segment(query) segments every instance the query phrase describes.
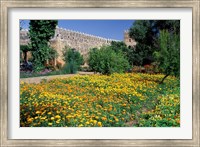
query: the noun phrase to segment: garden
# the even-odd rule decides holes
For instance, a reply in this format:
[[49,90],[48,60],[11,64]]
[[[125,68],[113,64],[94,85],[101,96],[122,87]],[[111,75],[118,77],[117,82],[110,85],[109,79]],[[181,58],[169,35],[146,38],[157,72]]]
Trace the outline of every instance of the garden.
[[[129,36],[135,39],[137,43],[134,47],[128,46],[123,42],[113,42],[109,45],[98,48],[90,48],[85,59],[76,49],[65,46],[63,49],[63,59],[66,63],[62,66],[58,66],[46,65],[46,62],[56,58],[58,53],[49,46],[48,40],[54,35],[54,30],[58,22],[48,20],[42,21],[32,20],[30,23],[30,44],[20,48],[24,55],[23,63],[20,69],[21,73],[20,77],[22,78],[46,75],[73,74],[73,76],[48,80],[43,79],[39,84],[33,83],[20,82],[20,126],[23,127],[180,127],[180,21],[172,20],[153,21],[147,20],[137,20],[129,30]],[[77,71],[85,70],[80,66],[85,62],[88,66],[86,70],[94,73],[90,75],[78,75]],[[32,63],[28,62],[26,52],[32,51]]]
[[176,78],[172,76],[166,79],[165,83],[162,85],[155,82],[162,79],[163,75],[136,74],[128,73],[126,74],[113,74],[109,76],[105,75],[93,75],[77,76],[61,79],[55,79],[48,82],[43,80],[40,84],[36,84],[20,83],[20,119],[21,117],[20,126],[23,127],[50,127],[48,126],[57,127],[180,127],[180,81]]

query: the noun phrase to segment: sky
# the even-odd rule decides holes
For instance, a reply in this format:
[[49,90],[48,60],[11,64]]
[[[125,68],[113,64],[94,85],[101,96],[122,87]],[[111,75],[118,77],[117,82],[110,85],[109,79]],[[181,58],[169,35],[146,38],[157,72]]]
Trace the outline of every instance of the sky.
[[[102,37],[109,39],[122,40],[124,39],[124,31],[129,29],[132,25],[134,21],[135,20],[58,20],[58,27],[65,28],[71,30],[82,32],[84,33]],[[29,25],[29,20],[24,20],[21,25],[23,29],[28,29]]]

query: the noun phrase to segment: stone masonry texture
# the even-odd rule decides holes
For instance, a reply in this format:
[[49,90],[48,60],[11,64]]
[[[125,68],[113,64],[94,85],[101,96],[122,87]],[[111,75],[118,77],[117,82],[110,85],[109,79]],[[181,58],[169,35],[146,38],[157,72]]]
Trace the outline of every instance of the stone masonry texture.
[[[99,48],[103,46],[110,45],[112,41],[120,41],[118,40],[114,40],[92,35],[79,32],[56,27],[55,33],[54,37],[50,40],[50,46],[55,49],[58,53],[59,56],[58,57],[56,60],[62,64],[64,64],[64,62],[62,59],[62,51],[66,45],[66,47],[68,47],[73,48],[78,51],[79,51],[82,56],[83,54],[84,59],[86,59],[89,51],[92,48]],[[28,36],[28,30],[21,30],[20,33],[20,45],[27,45],[30,41],[30,40]],[[135,40],[131,39],[128,35],[128,31],[125,31],[124,34],[124,41],[127,46],[132,46],[136,45],[136,44]]]

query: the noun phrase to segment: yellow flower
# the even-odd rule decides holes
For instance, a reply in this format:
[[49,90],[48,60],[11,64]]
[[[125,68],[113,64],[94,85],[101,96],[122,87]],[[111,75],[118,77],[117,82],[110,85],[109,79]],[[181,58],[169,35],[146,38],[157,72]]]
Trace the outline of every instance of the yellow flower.
[[65,117],[67,118],[71,118],[73,116],[69,115],[67,116]]
[[83,127],[82,123],[81,125],[80,123],[79,127]]
[[96,124],[97,122],[97,120],[93,120],[93,123]]
[[99,122],[96,124],[100,127],[103,125],[101,124],[103,123]]
[[49,126],[52,126],[52,123],[48,123]]
[[126,114],[126,112],[122,112],[122,114]]
[[33,120],[33,118],[28,118],[27,120],[30,124]]
[[58,115],[55,116],[56,119],[60,119],[61,117]]
[[36,114],[40,114],[42,112],[40,111],[36,111]]
[[41,117],[41,120],[45,120],[46,119],[46,115],[45,117]]
[[[141,112],[143,115],[147,114],[154,116],[148,121],[155,121],[162,120],[164,116],[178,125],[179,125],[180,114],[176,112],[176,118],[174,118],[175,109],[172,109],[180,105],[180,93],[174,94],[173,89],[169,88],[176,81],[175,77],[169,77],[166,82],[166,87],[160,90],[166,90],[167,96],[159,96],[160,94],[158,91],[160,86],[155,82],[164,76],[161,74],[155,75],[130,73],[132,74],[113,74],[109,76],[99,75],[81,76],[71,77],[63,79],[58,78],[46,83],[34,84],[25,83],[20,86],[20,118],[21,116],[20,126],[44,126],[43,121],[49,126],[58,125],[66,120],[74,126],[112,126],[115,124],[120,125],[119,122],[125,123],[127,117],[129,117],[129,121],[134,120],[135,116],[131,112],[131,106],[136,108],[144,102],[151,100],[151,97],[147,97],[148,93],[152,93],[158,100],[160,102],[154,110]],[[163,114],[161,107],[173,107],[169,114]],[[140,119],[141,125],[146,120]],[[134,102],[134,97],[137,97],[137,103]],[[30,95],[29,97],[25,96],[27,91]],[[157,100],[152,99],[154,103]],[[87,93],[95,93],[92,95]],[[140,101],[144,101],[141,104]]]
[[118,122],[120,120],[116,118],[115,117],[115,121]]

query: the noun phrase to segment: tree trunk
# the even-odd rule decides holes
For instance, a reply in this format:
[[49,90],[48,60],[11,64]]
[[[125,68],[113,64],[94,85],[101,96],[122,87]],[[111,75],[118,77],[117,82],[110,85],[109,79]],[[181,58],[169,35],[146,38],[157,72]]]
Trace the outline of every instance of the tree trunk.
[[56,58],[54,58],[54,66],[56,66],[57,65]]
[[22,52],[24,53],[24,62],[27,63],[28,62],[28,58],[27,51]]
[[170,75],[169,74],[165,75],[165,76],[159,84],[161,84],[165,81],[164,80]]

